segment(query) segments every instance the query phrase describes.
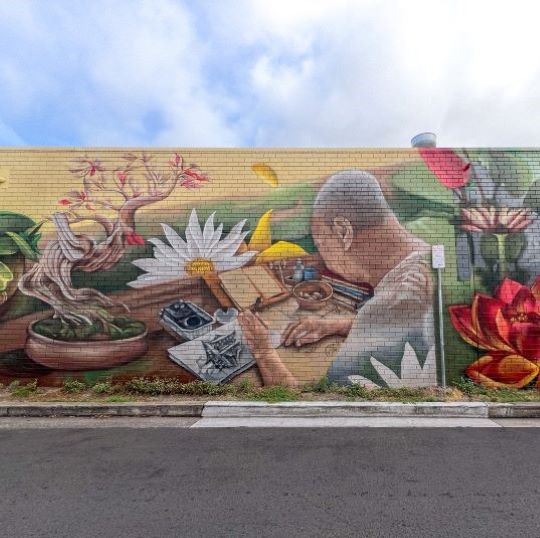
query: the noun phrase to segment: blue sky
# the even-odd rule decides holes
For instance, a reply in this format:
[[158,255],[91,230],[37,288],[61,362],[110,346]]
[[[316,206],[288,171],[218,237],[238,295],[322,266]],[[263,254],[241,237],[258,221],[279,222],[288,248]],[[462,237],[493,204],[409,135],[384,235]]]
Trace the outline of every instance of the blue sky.
[[51,0],[0,0],[0,146],[407,146],[412,135],[427,129],[438,133],[440,146],[540,146],[540,7],[537,1],[383,0]]

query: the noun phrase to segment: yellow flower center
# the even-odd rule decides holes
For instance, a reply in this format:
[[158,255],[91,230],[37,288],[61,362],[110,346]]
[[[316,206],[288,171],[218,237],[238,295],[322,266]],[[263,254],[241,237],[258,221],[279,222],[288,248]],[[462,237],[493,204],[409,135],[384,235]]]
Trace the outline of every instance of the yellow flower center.
[[206,258],[198,257],[187,262],[185,266],[185,270],[190,276],[194,276],[206,274],[214,271],[214,265],[212,261]]
[[515,315],[511,317],[511,322],[515,323],[518,322],[528,322],[529,320],[529,318],[527,314],[525,313],[516,313]]

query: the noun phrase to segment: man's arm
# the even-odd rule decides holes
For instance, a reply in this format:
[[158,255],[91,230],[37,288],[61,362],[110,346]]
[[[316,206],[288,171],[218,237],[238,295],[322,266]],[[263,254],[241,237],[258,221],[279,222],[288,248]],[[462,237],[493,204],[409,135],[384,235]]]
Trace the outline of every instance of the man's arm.
[[239,315],[238,319],[249,348],[255,358],[265,385],[284,385],[295,388],[299,385],[296,379],[283,363],[277,351],[272,347],[269,332],[267,328],[258,316],[249,311],[245,311]]

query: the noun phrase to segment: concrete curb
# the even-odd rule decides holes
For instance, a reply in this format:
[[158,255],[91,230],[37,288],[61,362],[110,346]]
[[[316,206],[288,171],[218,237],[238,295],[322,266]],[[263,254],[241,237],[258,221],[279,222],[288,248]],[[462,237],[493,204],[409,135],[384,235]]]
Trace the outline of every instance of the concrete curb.
[[167,404],[155,403],[124,403],[110,404],[88,403],[36,403],[28,404],[24,403],[0,404],[0,417],[89,417],[102,416],[165,417],[201,417],[204,405],[204,401],[194,403]]
[[305,402],[287,402],[271,404],[263,402],[239,401],[210,401],[206,402],[162,403],[147,402],[129,403],[0,403],[0,417],[100,417],[111,416],[134,417],[296,417],[420,417],[502,418],[540,418],[540,403],[429,402],[408,403],[390,402],[345,402],[339,401]]
[[270,404],[262,402],[210,401],[205,404],[202,417],[290,417],[315,416],[334,417],[401,416],[407,417],[416,416],[466,417],[483,418],[488,418],[488,407],[486,403],[478,402],[423,402],[415,403],[379,402],[289,402]]

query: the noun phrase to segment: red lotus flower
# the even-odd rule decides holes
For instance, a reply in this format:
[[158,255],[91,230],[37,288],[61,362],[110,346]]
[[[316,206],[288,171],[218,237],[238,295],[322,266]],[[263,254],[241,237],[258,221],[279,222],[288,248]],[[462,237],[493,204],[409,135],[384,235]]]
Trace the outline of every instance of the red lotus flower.
[[461,228],[466,231],[477,232],[500,233],[516,233],[525,229],[532,221],[530,210],[523,208],[519,209],[488,207],[484,208],[480,207],[467,208],[461,209],[461,217],[462,219]]
[[540,371],[540,276],[530,288],[508,278],[504,279],[493,297],[478,293],[474,297],[472,305],[454,305],[449,307],[452,323],[463,339],[471,345],[490,352],[467,367],[466,374],[475,381],[491,388],[507,387],[522,388],[536,378]]
[[456,189],[464,186],[470,181],[471,164],[464,160],[451,149],[439,148],[420,148],[420,154],[429,169],[439,180],[444,186],[450,189]]

